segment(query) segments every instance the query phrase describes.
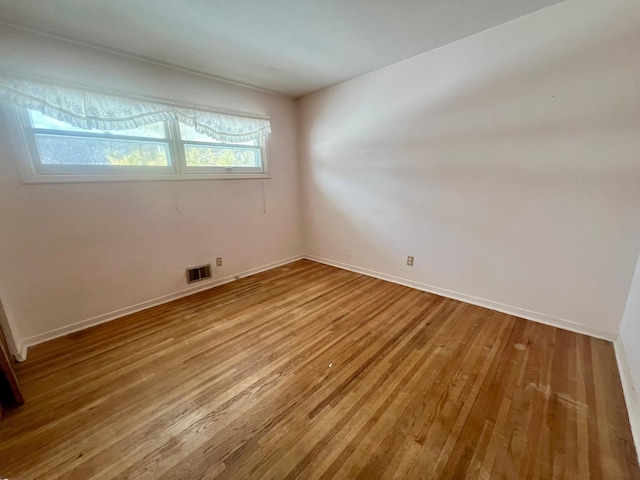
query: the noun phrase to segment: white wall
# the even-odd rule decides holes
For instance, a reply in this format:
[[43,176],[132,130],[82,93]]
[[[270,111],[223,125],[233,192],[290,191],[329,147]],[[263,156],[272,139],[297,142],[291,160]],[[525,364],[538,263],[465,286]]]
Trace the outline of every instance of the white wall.
[[301,254],[301,236],[296,143],[297,139],[295,101],[289,98],[249,89],[18,31],[3,26],[0,32],[0,66],[5,71],[51,77],[99,87],[267,115],[271,117],[273,132],[270,139],[269,170],[273,178],[264,180],[216,180],[25,185],[21,183],[5,125],[0,124],[0,293],[7,315],[16,327],[19,339],[28,344],[67,330],[72,324],[186,289],[185,267],[214,261],[216,256],[223,256],[224,267],[214,269],[214,280]]
[[[640,245],[640,110],[640,3],[635,1],[593,2],[570,0],[446,46],[302,98],[299,103],[301,164],[306,253],[334,264],[344,265],[524,316],[609,338],[616,337]],[[415,267],[405,266],[406,255],[415,255]]]
[[640,258],[636,265],[635,271],[622,321],[620,328],[620,336],[623,343],[633,379],[633,381],[636,391],[640,391]]
[[620,328],[620,335],[616,345],[620,369],[630,421],[638,451],[640,456],[640,397],[638,393],[640,389],[640,258],[638,258],[626,306]]
[[[640,4],[633,1],[595,2],[569,1],[301,99],[298,104],[303,212],[299,207],[295,104],[293,100],[2,27],[0,31],[0,69],[11,72],[48,76],[100,87],[271,115],[273,130],[269,162],[272,180],[22,185],[8,137],[0,118],[0,296],[18,341],[31,343],[86,320],[185,289],[184,268],[223,256],[225,266],[214,271],[217,279],[294,256],[301,252],[300,218],[304,214],[305,252],[334,263],[345,264],[478,303],[610,337],[617,333],[640,245],[640,114],[637,80],[640,73]],[[415,267],[404,266],[406,255],[415,255]]]

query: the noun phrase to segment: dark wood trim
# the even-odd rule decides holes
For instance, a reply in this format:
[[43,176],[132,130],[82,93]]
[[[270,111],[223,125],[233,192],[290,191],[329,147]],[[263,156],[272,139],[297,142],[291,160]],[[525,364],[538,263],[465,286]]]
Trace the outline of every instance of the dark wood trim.
[[2,329],[0,327],[0,401],[5,407],[10,406],[18,406],[23,404],[24,400],[17,377],[12,365],[12,357],[9,351]]

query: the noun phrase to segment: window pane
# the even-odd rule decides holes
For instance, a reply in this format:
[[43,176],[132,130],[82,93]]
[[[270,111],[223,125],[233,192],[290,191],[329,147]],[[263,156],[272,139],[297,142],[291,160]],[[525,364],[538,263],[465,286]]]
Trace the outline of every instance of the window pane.
[[31,119],[32,125],[36,128],[78,132],[103,133],[109,133],[114,135],[146,137],[153,138],[165,138],[164,122],[159,122],[128,130],[110,130],[88,129],[83,129],[45,115],[35,110],[29,110],[29,114]]
[[42,165],[90,165],[155,166],[170,166],[169,157],[167,146],[161,143],[114,140],[108,140],[77,137],[37,134],[36,138],[40,153]]
[[[207,135],[196,132],[194,127],[183,125],[185,124],[180,123],[180,134],[182,139],[186,141],[206,142],[217,143],[224,143],[229,144],[230,142],[221,141]],[[233,144],[242,145],[258,145],[257,140],[254,140],[246,142],[233,142]]]
[[260,149],[236,148],[238,149],[227,147],[192,145],[186,144],[185,149],[187,166],[194,167],[198,167],[202,166],[207,167],[261,167]]

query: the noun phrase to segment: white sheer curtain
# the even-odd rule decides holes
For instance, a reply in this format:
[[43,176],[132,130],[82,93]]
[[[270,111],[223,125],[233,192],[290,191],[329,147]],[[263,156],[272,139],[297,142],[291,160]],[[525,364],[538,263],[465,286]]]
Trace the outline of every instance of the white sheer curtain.
[[181,123],[194,127],[196,131],[224,142],[246,142],[266,136],[271,132],[270,121],[266,118],[232,114],[205,110],[172,104],[167,102],[137,99],[37,81],[0,75],[0,101],[5,101],[24,108],[38,111],[46,115],[83,129],[126,130],[161,121],[176,119]]

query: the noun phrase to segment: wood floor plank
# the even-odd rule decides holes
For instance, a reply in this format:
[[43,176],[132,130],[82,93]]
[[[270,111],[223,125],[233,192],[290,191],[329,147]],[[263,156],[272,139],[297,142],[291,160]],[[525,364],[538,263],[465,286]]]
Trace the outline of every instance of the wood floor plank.
[[27,403],[10,412],[0,425],[0,477],[14,479],[241,479],[378,479],[538,478],[543,479],[640,479],[612,344],[599,340],[313,262],[302,260],[42,344],[29,350],[29,360],[16,368]]

